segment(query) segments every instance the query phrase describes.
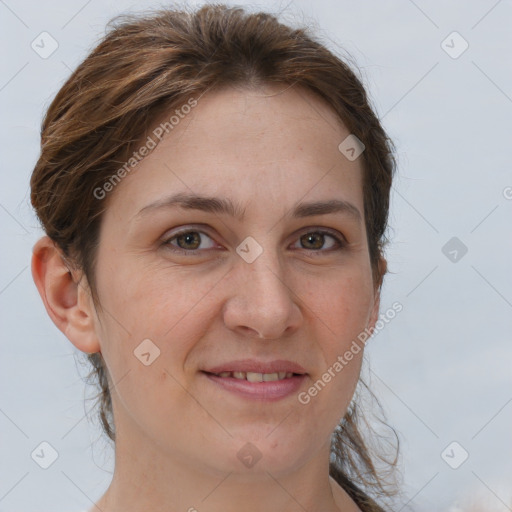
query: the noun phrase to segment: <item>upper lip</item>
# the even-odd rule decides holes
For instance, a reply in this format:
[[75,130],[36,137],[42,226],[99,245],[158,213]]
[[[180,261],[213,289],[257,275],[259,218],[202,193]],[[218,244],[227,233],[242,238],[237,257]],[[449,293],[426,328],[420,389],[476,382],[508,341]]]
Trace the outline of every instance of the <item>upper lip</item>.
[[232,372],[272,373],[285,372],[289,373],[306,374],[306,370],[299,364],[291,361],[285,360],[261,361],[249,359],[242,360],[236,360],[209,367],[203,371],[211,373]]

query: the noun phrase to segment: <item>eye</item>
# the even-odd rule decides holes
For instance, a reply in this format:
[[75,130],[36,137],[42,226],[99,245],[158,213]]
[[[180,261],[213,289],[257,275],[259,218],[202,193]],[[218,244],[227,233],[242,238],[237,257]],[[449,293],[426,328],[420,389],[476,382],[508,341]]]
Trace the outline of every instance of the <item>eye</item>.
[[[167,248],[178,253],[195,254],[199,255],[201,251],[215,248],[217,246],[213,239],[203,231],[191,229],[187,229],[173,234],[173,235],[163,240],[162,244]],[[295,249],[303,249],[311,253],[319,253],[343,249],[346,243],[343,238],[325,230],[308,231],[301,235],[295,244]],[[300,243],[298,248],[296,243]]]
[[319,230],[317,231],[312,231],[302,234],[298,240],[302,247],[302,248],[312,252],[325,252],[329,250],[344,249],[345,243],[341,237],[337,236],[330,232],[323,230]]
[[199,249],[210,249],[215,247],[215,244],[211,238],[204,232],[196,230],[187,230],[176,233],[171,237],[168,238],[163,241],[163,246],[170,246],[171,250],[174,250],[178,252],[193,252]]

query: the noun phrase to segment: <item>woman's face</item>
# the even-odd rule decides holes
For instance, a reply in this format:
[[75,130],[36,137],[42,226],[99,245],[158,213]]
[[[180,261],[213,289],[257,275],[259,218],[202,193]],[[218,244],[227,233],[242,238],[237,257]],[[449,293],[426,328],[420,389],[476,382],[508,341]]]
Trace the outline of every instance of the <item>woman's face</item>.
[[94,327],[114,385],[112,392],[118,445],[137,446],[136,457],[161,457],[216,472],[270,472],[276,476],[297,468],[314,457],[327,457],[332,431],[345,413],[357,384],[363,352],[353,350],[350,362],[343,357],[359,334],[376,320],[378,302],[373,285],[363,213],[362,159],[348,160],[337,147],[349,134],[326,105],[306,90],[268,87],[255,90],[224,89],[207,93],[174,125],[170,133],[110,193],[101,229],[96,272],[98,294],[101,305]]

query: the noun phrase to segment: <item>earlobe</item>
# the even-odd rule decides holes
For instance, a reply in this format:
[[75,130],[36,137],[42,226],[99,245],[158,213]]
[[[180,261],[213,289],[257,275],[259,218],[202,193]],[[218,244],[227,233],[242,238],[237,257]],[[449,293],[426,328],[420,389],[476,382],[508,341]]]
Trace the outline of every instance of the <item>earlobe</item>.
[[100,351],[100,346],[95,330],[95,325],[93,316],[94,310],[87,285],[79,282],[68,267],[56,245],[48,236],[44,236],[34,245],[31,270],[34,282],[43,301],[45,307],[50,317],[55,324],[78,349],[87,353],[92,353]]

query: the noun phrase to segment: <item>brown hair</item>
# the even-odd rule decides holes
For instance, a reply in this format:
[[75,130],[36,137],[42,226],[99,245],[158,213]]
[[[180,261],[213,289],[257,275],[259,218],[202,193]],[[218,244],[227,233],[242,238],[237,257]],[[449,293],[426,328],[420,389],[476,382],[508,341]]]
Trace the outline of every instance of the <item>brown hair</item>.
[[[395,166],[391,143],[369,103],[364,87],[349,66],[303,29],[295,29],[281,24],[274,16],[264,13],[248,13],[240,8],[231,8],[221,5],[207,5],[195,11],[162,9],[145,15],[123,15],[111,21],[106,35],[69,78],[49,106],[41,126],[41,154],[31,177],[31,202],[45,231],[61,251],[66,260],[86,276],[94,302],[99,306],[94,277],[100,222],[109,201],[98,199],[94,191],[106,183],[129,157],[135,145],[161,116],[214,88],[232,85],[255,87],[267,83],[279,83],[306,88],[327,102],[350,132],[364,143],[363,162],[364,212],[374,284],[380,288],[386,269],[382,254],[388,215],[390,189]],[[355,400],[333,436],[330,473],[365,512],[382,510],[361,488],[380,497],[392,496],[375,466],[358,427],[358,414]],[[101,423],[106,434],[114,442],[115,437],[108,371],[100,352],[87,355],[93,368],[89,376],[97,378]]]

